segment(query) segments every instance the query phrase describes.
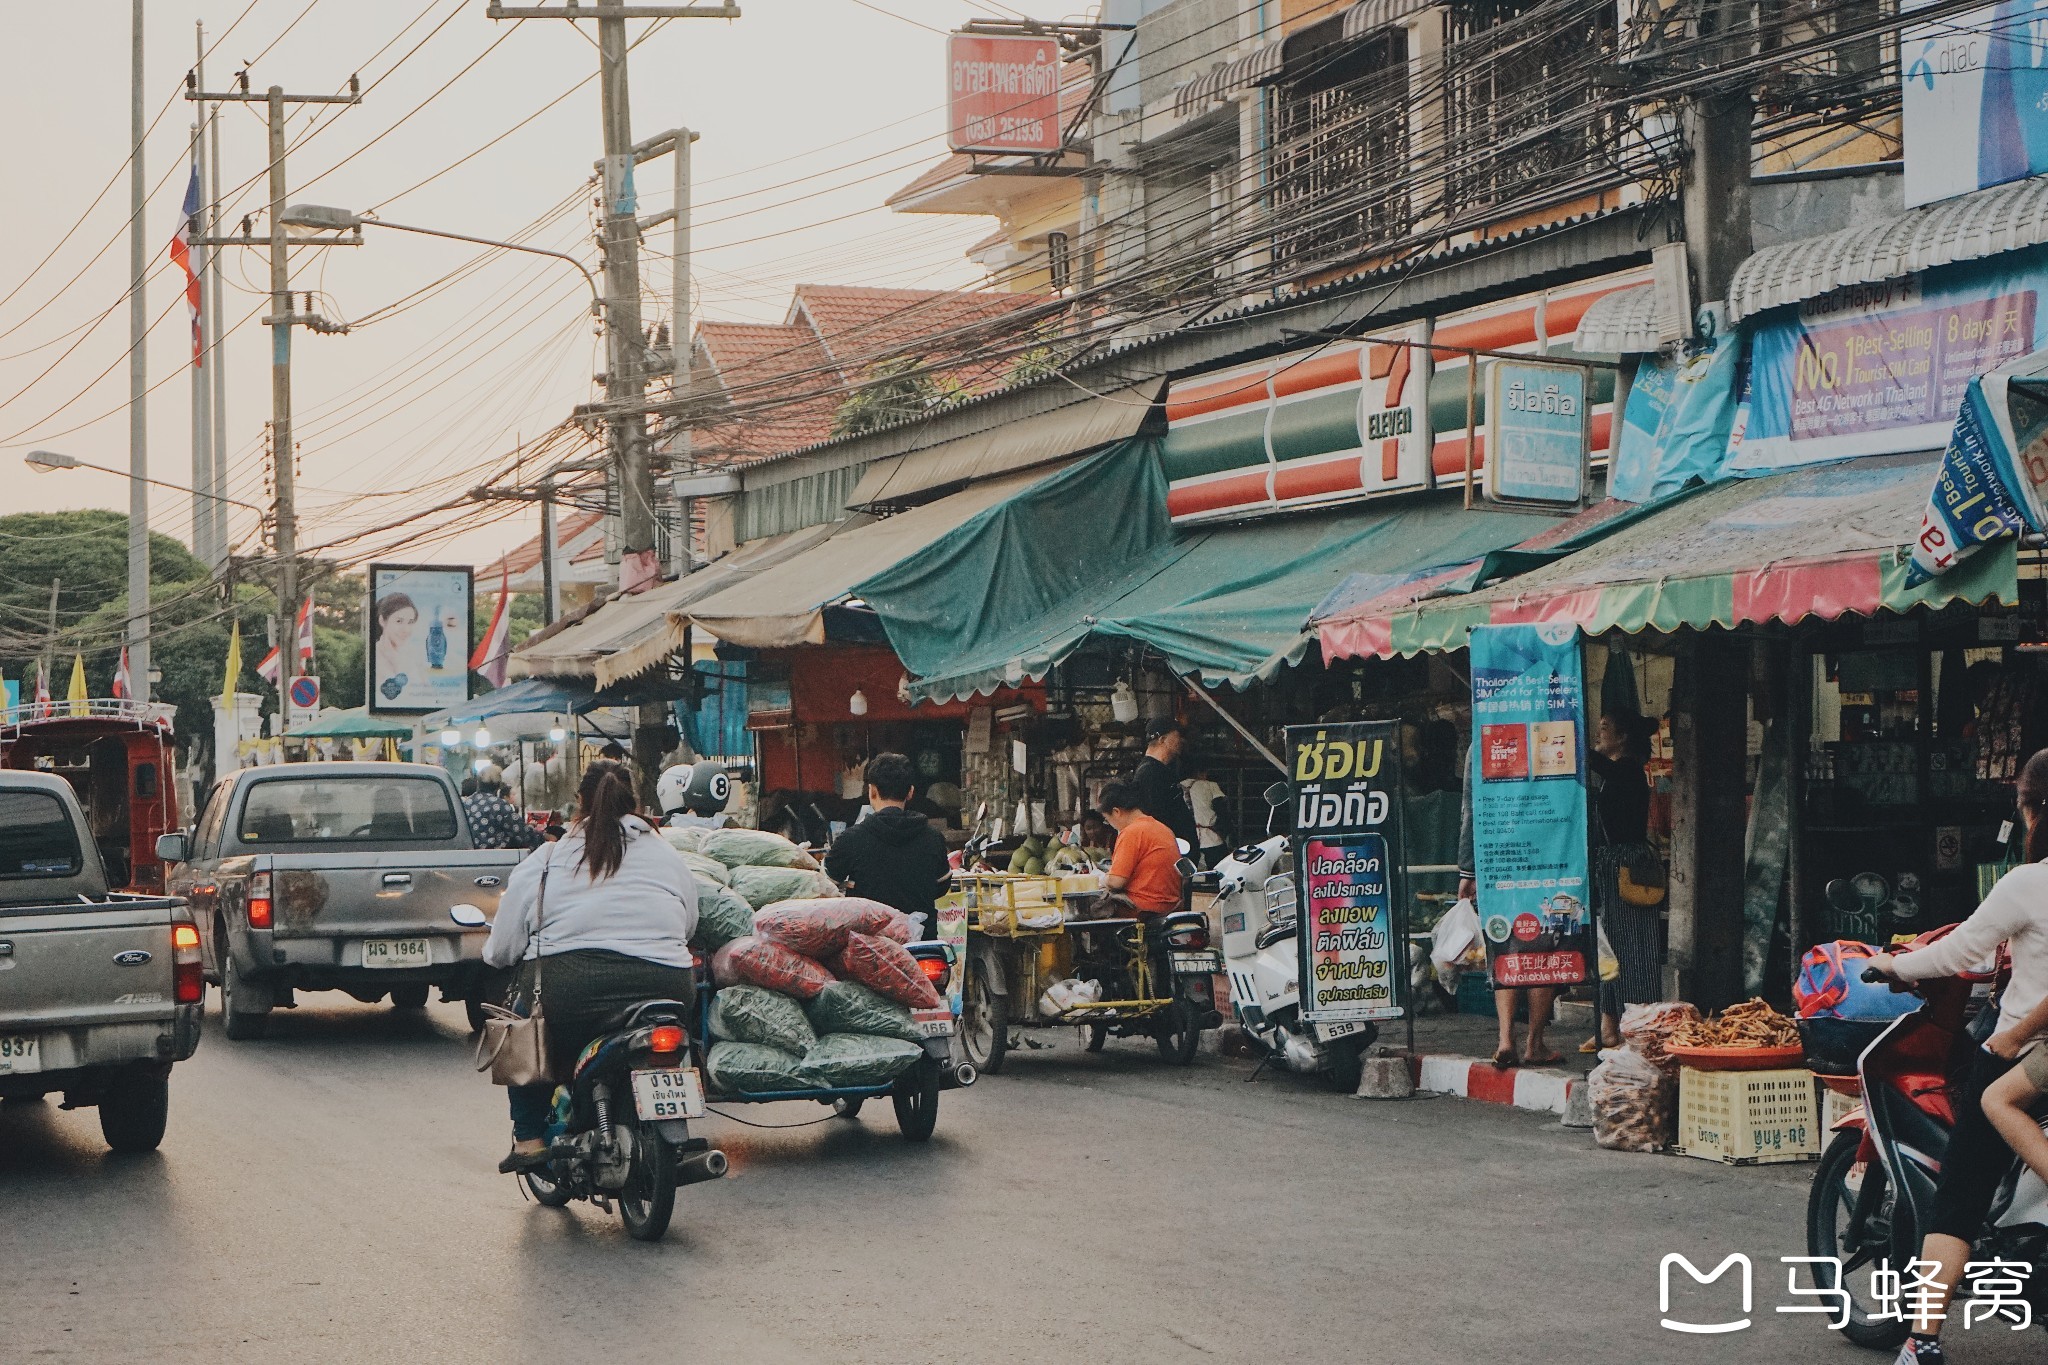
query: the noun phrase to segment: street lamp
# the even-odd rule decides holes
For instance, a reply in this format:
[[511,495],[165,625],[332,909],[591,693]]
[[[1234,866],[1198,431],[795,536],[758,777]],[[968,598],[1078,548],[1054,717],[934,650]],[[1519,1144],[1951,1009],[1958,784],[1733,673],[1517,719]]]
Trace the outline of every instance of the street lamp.
[[283,225],[316,231],[345,232],[370,226],[550,257],[570,264],[582,275],[591,291],[593,316],[603,316],[603,293],[590,271],[572,255],[539,247],[431,228],[384,221],[367,212],[359,213],[336,207],[310,204],[297,204],[287,208],[279,220]]
[[[82,468],[112,474],[125,478],[135,477],[125,471],[83,460],[64,453],[48,450],[32,450],[25,457],[25,462],[40,473]],[[141,482],[157,487],[223,502],[261,514],[263,509],[251,504],[235,499],[152,478],[141,478]]]

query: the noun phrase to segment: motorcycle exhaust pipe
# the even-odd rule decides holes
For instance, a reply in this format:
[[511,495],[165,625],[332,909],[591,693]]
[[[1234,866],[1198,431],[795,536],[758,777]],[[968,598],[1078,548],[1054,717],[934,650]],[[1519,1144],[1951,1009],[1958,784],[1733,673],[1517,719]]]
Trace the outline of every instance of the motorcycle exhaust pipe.
[[714,1149],[705,1152],[688,1154],[677,1159],[677,1187],[720,1178],[726,1175],[729,1168],[728,1159],[722,1151]]
[[964,1088],[973,1085],[978,1078],[978,1071],[971,1063],[961,1062],[954,1069],[953,1074],[957,1085]]

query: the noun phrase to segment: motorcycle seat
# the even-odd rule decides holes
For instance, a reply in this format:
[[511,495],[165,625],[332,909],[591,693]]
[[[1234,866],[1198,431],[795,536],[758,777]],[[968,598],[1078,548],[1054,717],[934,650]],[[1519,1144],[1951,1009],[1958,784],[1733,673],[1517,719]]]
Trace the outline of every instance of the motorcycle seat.
[[607,1034],[657,1022],[689,1024],[691,1009],[687,1004],[671,999],[654,999],[639,1002],[616,1011],[600,1024],[598,1032]]
[[1261,950],[1282,939],[1295,937],[1297,921],[1293,918],[1272,922],[1256,939],[1256,947]]

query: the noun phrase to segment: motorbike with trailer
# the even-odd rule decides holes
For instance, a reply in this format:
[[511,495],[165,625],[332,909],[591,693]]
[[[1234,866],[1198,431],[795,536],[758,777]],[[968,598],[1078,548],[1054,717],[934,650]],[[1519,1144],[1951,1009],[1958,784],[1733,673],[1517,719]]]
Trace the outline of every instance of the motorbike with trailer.
[[[1923,999],[1921,1007],[1888,1023],[1868,1023],[1869,1042],[1845,1029],[1829,1044],[1807,1036],[1808,1063],[1828,1088],[1860,1102],[1835,1125],[1812,1182],[1807,1208],[1808,1254],[1820,1259],[1808,1267],[1816,1287],[1849,1295],[1843,1336],[1860,1346],[1889,1350],[1903,1343],[1909,1324],[1882,1312],[1871,1271],[1902,1271],[1918,1257],[1954,1121],[1949,1078],[1968,1063],[1975,1046],[1964,1027],[1973,988],[1997,978],[1996,970],[1922,982],[1910,988]],[[2034,1322],[2048,1330],[2048,1185],[2016,1159],[2006,1173],[1970,1260],[2015,1262],[2031,1267],[2027,1292]],[[1919,937],[1912,947],[1926,946],[1949,931],[1946,927]],[[1867,984],[1885,979],[1873,970],[1864,971]],[[1967,1285],[1957,1288],[1958,1305],[1967,1298]],[[1835,1284],[1830,1265],[1842,1267]]]

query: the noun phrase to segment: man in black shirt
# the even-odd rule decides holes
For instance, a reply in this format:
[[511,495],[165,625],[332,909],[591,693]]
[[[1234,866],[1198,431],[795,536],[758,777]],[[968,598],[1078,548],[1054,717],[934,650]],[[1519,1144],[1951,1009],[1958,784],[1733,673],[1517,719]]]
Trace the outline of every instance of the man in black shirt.
[[1192,852],[1198,847],[1198,832],[1196,820],[1180,784],[1178,763],[1185,746],[1185,735],[1176,722],[1161,720],[1147,729],[1147,750],[1130,778],[1140,794],[1140,808],[1148,815],[1161,822]]
[[873,812],[837,838],[826,855],[824,871],[850,893],[883,903],[907,914],[926,916],[925,929],[931,929],[931,913],[951,873],[944,836],[923,816],[906,807],[914,792],[914,772],[908,759],[899,753],[882,753],[870,761],[865,768],[866,795]]

